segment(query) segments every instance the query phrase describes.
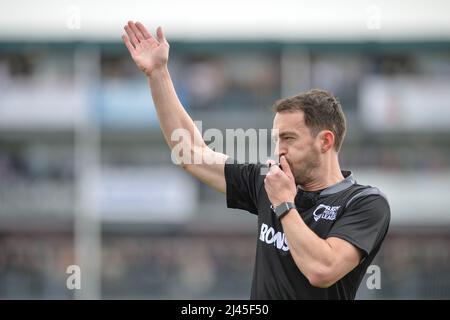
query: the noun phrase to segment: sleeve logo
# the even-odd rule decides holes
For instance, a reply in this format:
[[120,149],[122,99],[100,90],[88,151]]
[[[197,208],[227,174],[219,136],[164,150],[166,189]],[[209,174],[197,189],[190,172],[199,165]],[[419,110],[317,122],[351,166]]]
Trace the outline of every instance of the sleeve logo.
[[341,206],[330,206],[322,204],[320,204],[314,211],[313,213],[314,219],[316,222],[320,219],[331,220],[335,220],[337,212],[340,207]]

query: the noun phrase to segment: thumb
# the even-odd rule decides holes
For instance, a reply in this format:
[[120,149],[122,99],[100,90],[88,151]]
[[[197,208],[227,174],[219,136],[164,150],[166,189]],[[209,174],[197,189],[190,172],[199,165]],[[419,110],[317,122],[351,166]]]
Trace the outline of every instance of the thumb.
[[291,178],[293,178],[293,175],[291,170],[289,164],[286,159],[285,156],[281,156],[280,158],[280,162],[282,169],[283,172]]
[[157,37],[159,42],[168,45],[168,43],[166,39],[161,26],[160,25],[157,29]]

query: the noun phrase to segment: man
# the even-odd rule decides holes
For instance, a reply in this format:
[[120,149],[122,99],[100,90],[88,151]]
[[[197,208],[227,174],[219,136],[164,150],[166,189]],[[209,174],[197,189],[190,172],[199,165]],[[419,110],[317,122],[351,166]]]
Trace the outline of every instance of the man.
[[190,155],[204,160],[198,163],[182,162],[181,166],[188,172],[216,190],[226,194],[228,207],[244,209],[258,216],[259,233],[251,297],[253,299],[353,299],[367,268],[378,251],[387,232],[390,220],[390,211],[388,202],[378,189],[357,184],[351,172],[340,170],[338,155],[346,130],[345,118],[339,103],[332,95],[324,91],[316,90],[278,101],[273,126],[279,132],[275,138],[280,162],[268,161],[269,170],[265,176],[261,174],[262,164],[236,164],[225,155],[212,150],[206,145],[194,123],[184,109],[176,95],[167,67],[169,46],[160,27],[156,30],[157,38],[153,37],[141,23],[129,22],[125,28],[124,42],[136,64],[147,76],[163,134],[170,148],[174,147],[176,143],[170,139],[172,132],[180,128],[187,130],[192,138],[189,144]]

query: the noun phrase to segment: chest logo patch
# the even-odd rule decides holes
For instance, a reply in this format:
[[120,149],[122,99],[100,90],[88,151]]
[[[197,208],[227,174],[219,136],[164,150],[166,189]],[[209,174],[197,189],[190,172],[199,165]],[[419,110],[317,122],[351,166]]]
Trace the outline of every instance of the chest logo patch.
[[322,204],[321,204],[314,210],[313,215],[314,219],[316,222],[320,219],[331,220],[335,220],[336,218],[337,212],[340,207],[341,206],[330,206]]

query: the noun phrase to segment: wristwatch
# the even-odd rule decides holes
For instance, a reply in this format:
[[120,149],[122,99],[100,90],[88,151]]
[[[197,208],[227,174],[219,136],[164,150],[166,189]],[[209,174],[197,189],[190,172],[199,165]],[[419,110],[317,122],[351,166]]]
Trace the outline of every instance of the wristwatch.
[[294,203],[292,202],[284,202],[275,207],[272,205],[271,204],[271,209],[274,211],[278,218],[279,219],[280,219],[287,213],[292,209],[296,209],[296,207]]

